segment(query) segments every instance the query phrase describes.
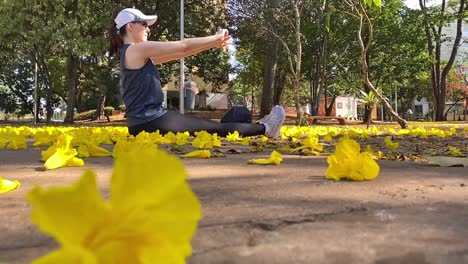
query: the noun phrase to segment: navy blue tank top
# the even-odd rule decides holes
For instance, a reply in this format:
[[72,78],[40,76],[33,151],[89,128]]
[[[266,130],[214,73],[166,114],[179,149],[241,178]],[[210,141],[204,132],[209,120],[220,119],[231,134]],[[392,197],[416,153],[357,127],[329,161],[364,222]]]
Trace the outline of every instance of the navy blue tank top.
[[127,123],[129,127],[145,123],[161,116],[166,112],[163,107],[164,96],[161,85],[159,72],[156,66],[152,62],[150,58],[141,69],[127,69],[125,66],[125,56],[127,48],[132,44],[124,44],[121,49],[120,58],[121,83],[122,91],[122,98],[126,108]]

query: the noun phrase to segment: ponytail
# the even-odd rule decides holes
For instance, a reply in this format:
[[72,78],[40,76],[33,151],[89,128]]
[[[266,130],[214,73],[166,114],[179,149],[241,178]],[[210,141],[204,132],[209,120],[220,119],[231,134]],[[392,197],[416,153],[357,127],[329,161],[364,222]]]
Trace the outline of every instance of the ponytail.
[[112,57],[116,54],[122,46],[123,44],[123,37],[126,33],[126,25],[122,26],[119,30],[116,27],[116,23],[112,22],[108,32],[110,42],[109,51],[109,56]]

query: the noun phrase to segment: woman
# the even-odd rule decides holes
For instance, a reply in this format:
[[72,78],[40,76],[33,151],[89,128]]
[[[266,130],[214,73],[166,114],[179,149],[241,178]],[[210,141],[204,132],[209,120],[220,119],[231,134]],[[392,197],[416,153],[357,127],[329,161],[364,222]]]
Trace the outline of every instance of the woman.
[[157,16],[147,16],[137,9],[125,8],[116,16],[114,25],[109,32],[110,40],[110,55],[114,56],[120,49],[120,69],[121,73],[122,97],[125,104],[129,133],[135,136],[142,131],[151,132],[159,131],[164,134],[170,131],[175,133],[187,131],[192,134],[198,131],[205,130],[210,133],[216,133],[220,136],[225,136],[231,132],[237,131],[244,136],[260,135],[264,134],[271,138],[277,138],[280,134],[280,130],[285,118],[284,109],[280,106],[275,106],[269,115],[258,124],[234,123],[220,123],[207,119],[185,115],[172,111],[166,111],[163,107],[163,94],[158,69],[154,65],[183,58],[213,48],[221,48],[226,46],[230,36],[227,30],[223,30],[212,36],[197,38],[189,38],[178,41],[163,42],[147,40],[150,31],[149,27],[156,22]]

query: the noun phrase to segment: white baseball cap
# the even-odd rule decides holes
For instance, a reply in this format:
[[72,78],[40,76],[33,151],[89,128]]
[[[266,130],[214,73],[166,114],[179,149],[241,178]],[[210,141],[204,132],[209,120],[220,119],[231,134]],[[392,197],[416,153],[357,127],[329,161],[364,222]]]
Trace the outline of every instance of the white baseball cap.
[[140,11],[136,9],[132,8],[126,8],[119,12],[115,19],[116,27],[118,29],[131,22],[139,22],[137,21],[147,22],[149,26],[153,25],[156,21],[157,19],[157,15],[151,15],[149,16],[144,14]]

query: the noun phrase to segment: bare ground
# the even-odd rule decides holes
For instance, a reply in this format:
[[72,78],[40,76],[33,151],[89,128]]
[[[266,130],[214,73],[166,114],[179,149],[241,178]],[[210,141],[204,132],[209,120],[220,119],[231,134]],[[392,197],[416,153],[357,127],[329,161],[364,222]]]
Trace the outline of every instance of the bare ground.
[[[281,263],[371,263],[379,264],[400,263],[468,263],[468,167],[438,167],[410,161],[379,161],[381,172],[375,180],[366,182],[328,181],[324,177],[327,166],[326,158],[291,155],[284,155],[284,162],[278,166],[247,165],[246,160],[267,156],[269,151],[258,153],[231,154],[226,157],[201,160],[183,160],[190,177],[190,184],[202,203],[203,217],[193,241],[193,255],[187,261],[192,264]],[[0,149],[0,175],[9,179],[18,179],[22,184],[21,188],[0,196],[0,263],[28,263],[33,259],[58,247],[53,239],[42,234],[29,222],[30,206],[23,200],[26,193],[35,185],[49,186],[69,184],[75,181],[85,169],[90,168],[98,173],[100,191],[107,197],[109,192],[109,179],[112,168],[112,158],[86,158],[84,168],[62,168],[51,171],[41,171],[40,148],[29,148],[18,151]]]

